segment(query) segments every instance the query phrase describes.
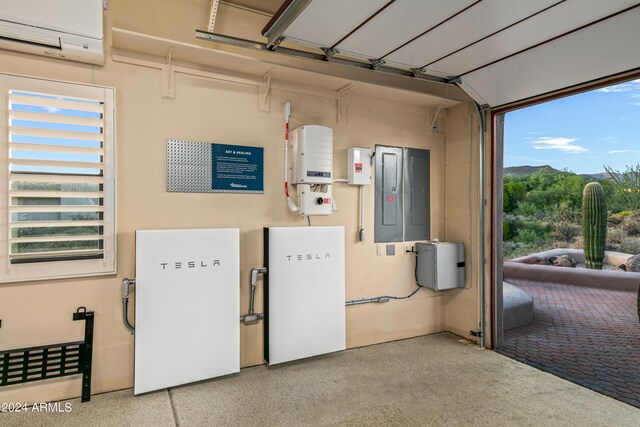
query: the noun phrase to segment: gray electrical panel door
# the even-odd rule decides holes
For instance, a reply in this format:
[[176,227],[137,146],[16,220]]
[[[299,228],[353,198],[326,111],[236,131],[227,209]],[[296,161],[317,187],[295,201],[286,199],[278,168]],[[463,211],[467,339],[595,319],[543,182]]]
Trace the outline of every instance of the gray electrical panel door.
[[403,240],[402,191],[402,180],[403,152],[401,148],[376,146],[375,157],[375,217],[374,238],[375,242],[397,242]]
[[406,148],[404,154],[404,241],[429,240],[430,238],[430,150]]

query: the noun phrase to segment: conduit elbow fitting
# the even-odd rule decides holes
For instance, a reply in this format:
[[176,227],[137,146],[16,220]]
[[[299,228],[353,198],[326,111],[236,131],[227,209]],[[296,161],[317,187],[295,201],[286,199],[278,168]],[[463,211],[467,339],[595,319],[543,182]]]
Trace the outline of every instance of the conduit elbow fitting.
[[122,283],[121,292],[123,300],[124,299],[128,299],[130,294],[130,287],[131,285],[135,285],[135,279],[124,278],[121,283]]

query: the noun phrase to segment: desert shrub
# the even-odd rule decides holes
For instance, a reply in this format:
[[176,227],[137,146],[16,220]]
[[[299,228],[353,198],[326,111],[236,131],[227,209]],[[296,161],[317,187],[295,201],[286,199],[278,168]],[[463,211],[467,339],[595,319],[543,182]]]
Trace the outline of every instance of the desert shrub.
[[615,226],[619,226],[623,222],[624,218],[624,216],[619,213],[609,213],[607,219],[607,223],[609,227]]
[[515,215],[511,215],[505,214],[503,220],[503,241],[510,241],[514,239],[517,233],[520,223],[519,219]]
[[614,190],[618,197],[623,201],[623,205],[629,210],[636,210],[640,209],[640,163],[632,166],[627,166],[626,170],[621,172],[614,169],[610,166],[605,165],[604,167],[610,178],[614,186]]
[[541,241],[534,243],[508,242],[503,242],[503,256],[504,260],[507,260],[526,255],[537,252],[540,252],[551,248],[547,241]]
[[521,244],[511,241],[504,241],[503,244],[503,255],[505,259],[508,259],[521,245]]
[[553,228],[551,232],[551,238],[557,241],[566,242],[571,243],[580,234],[581,230],[580,226],[573,222],[562,220],[554,223]]
[[534,203],[526,201],[518,203],[517,212],[519,215],[532,217],[540,213],[540,210],[538,206]]
[[624,253],[634,254],[640,254],[640,238],[628,237],[624,238],[619,250]]
[[626,237],[627,237],[623,230],[619,228],[615,228],[609,227],[607,233],[606,250],[617,251],[621,251],[622,245]]
[[534,229],[528,228],[523,228],[518,233],[518,240],[524,243],[536,243],[540,242],[544,240],[544,235],[538,231]]
[[622,228],[628,235],[633,236],[640,236],[640,215],[636,213],[624,217],[622,224]]

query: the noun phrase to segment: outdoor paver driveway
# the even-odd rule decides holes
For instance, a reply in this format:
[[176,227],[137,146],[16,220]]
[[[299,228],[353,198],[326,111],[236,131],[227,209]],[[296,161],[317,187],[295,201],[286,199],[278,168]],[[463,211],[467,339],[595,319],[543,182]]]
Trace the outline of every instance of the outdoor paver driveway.
[[546,283],[522,280],[507,280],[534,297],[534,320],[531,324],[504,331],[504,348],[500,352],[507,356],[619,400],[640,408],[640,324],[637,313],[637,294],[633,292],[609,290],[553,283]]

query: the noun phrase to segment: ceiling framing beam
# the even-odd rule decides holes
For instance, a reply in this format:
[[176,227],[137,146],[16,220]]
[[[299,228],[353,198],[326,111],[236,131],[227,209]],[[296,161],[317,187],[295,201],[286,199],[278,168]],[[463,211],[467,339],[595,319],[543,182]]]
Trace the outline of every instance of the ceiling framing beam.
[[[328,75],[356,82],[361,82],[394,89],[420,93],[461,102],[469,101],[469,96],[448,78],[385,65],[378,66],[374,71],[371,63],[333,56],[328,58],[326,54],[292,49],[280,46],[272,50],[265,43],[199,30],[195,30],[196,38],[231,47],[230,53],[234,48],[253,51],[250,57],[264,63]],[[234,53],[244,55],[241,51]]]
[[410,77],[419,80],[423,80],[447,84],[451,84],[449,78],[429,74],[387,65],[383,61],[374,63],[358,61],[358,60],[318,53],[288,48],[280,46],[270,49],[267,44],[254,41],[200,30],[196,30],[196,38],[217,43],[282,55],[321,62],[335,64],[349,67],[374,71],[386,74],[405,77]]
[[280,44],[281,40],[284,32],[298,16],[309,4],[313,0],[290,0],[285,9],[275,15],[274,16],[275,20],[270,21],[263,30],[262,35],[267,38],[267,48],[272,49]]

